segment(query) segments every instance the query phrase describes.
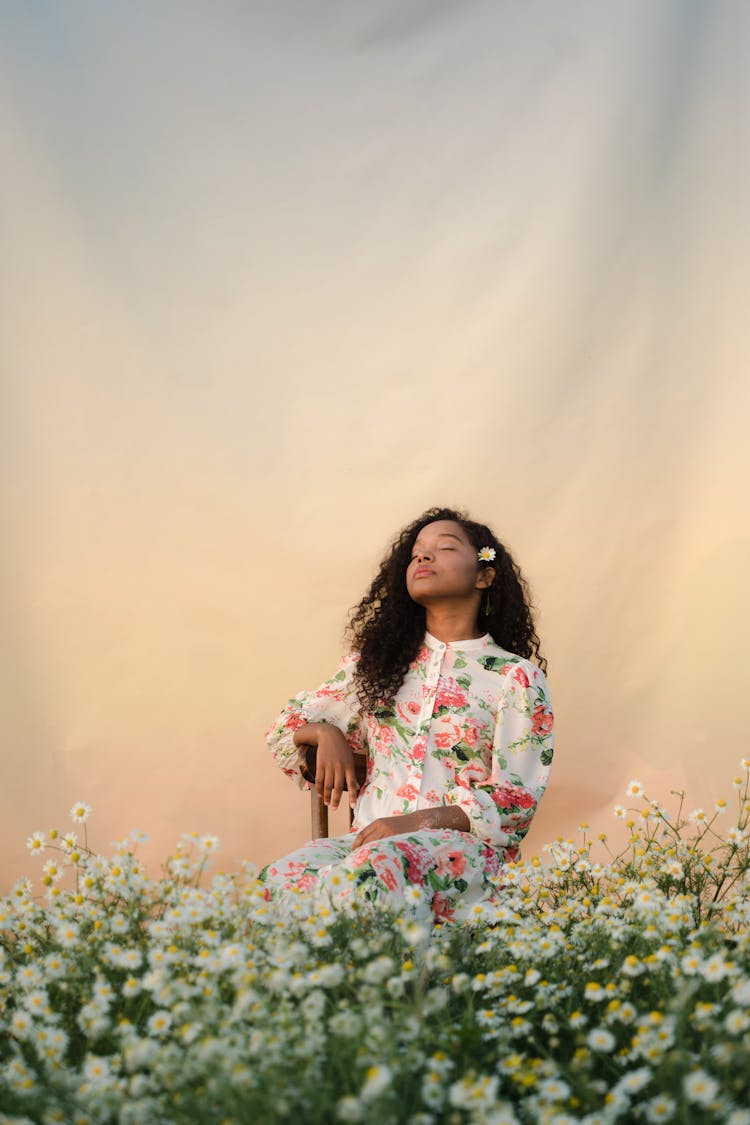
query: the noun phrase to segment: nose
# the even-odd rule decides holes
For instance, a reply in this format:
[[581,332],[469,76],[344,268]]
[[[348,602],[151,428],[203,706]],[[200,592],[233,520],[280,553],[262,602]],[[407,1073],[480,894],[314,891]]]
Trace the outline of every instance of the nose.
[[432,561],[432,555],[430,551],[424,548],[416,550],[416,556],[417,560],[421,562],[428,561]]

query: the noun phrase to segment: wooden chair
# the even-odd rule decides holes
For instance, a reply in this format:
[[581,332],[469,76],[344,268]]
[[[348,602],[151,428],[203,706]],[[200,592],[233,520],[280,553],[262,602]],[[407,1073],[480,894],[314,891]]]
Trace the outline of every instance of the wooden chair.
[[[313,839],[329,837],[328,815],[329,811],[322,798],[318,796],[314,785],[316,773],[316,767],[317,747],[307,745],[301,748],[299,766],[302,776],[311,783],[311,830]],[[355,769],[358,784],[363,787],[367,774],[367,755],[354,753]],[[349,827],[351,828],[353,817],[353,811],[350,805],[349,810]]]

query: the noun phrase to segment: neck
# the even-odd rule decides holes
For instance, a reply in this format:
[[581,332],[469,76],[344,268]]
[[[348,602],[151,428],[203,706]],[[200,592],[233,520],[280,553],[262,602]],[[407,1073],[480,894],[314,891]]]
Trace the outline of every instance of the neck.
[[426,630],[436,639],[445,643],[478,638],[484,635],[484,631],[479,626],[475,607],[470,608],[453,606],[427,606],[426,611]]

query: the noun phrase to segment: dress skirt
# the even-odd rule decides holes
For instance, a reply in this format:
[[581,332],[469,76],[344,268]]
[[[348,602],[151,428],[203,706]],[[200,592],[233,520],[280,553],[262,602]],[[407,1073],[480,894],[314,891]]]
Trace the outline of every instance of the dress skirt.
[[313,909],[324,907],[339,909],[368,903],[440,922],[461,920],[482,912],[481,904],[491,904],[497,893],[500,873],[504,862],[516,858],[517,849],[497,849],[474,835],[451,829],[433,829],[382,838],[352,850],[357,833],[351,832],[339,837],[313,840],[298,850],[268,865],[261,875],[271,901],[284,911],[297,915],[303,899]]

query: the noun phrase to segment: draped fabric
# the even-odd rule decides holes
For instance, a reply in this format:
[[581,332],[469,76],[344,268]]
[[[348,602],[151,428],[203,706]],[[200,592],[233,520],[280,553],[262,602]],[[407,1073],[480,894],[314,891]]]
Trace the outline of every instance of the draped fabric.
[[363,594],[394,532],[431,504],[461,506],[492,526],[513,551],[531,585],[557,723],[555,772],[524,850],[586,822],[608,832],[611,808],[635,776],[659,799],[684,786],[696,805],[729,795],[737,758],[748,753],[745,729],[749,566],[750,12],[742,0],[494,3],[381,0],[377,3],[128,4],[92,7],[77,1],[63,5],[7,4],[0,15],[0,625],[1,873],[5,884],[34,866],[23,844],[33,830],[69,826],[67,809],[82,798],[94,807],[88,831],[101,849],[136,826],[151,833],[145,858],[162,857],[185,830],[218,832],[226,868],[243,855],[265,864],[308,838],[308,806],[266,755],[262,734],[286,698],[327,675],[339,657],[346,610]]

